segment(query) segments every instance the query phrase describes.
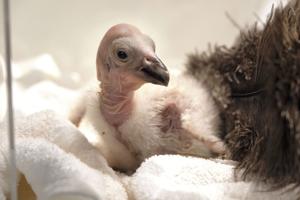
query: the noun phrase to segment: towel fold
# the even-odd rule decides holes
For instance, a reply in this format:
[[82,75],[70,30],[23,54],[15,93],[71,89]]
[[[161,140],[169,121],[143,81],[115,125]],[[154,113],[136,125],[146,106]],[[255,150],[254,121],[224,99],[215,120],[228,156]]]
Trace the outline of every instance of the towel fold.
[[66,153],[57,146],[43,139],[22,139],[18,141],[17,148],[17,164],[18,168],[25,176],[28,182],[37,196],[41,200],[67,199],[94,200],[106,199],[117,200],[122,200],[126,199],[126,193],[123,187],[118,180],[113,179],[111,176],[100,171],[89,167],[74,156],[74,155]]
[[[21,116],[21,117],[16,116],[16,129],[15,127],[16,141],[22,138],[42,138],[46,140],[55,144],[65,151],[73,154],[83,162],[92,167],[110,174],[111,175],[116,177],[114,171],[108,166],[106,161],[101,154],[99,150],[92,146],[87,140],[74,125],[64,118],[56,114],[52,111],[47,110],[35,113],[26,117]],[[7,135],[5,129],[5,124],[0,124],[0,133],[1,137],[0,146],[0,150],[7,151],[8,140],[7,139]],[[5,151],[4,155],[9,155]],[[1,171],[1,165],[0,168]]]
[[154,156],[145,161],[133,176],[129,178],[127,177],[123,178],[123,182],[131,192],[134,199],[139,200],[163,200],[168,199],[179,200],[183,199],[188,200],[199,200],[206,199],[213,200],[240,199],[257,200],[270,199],[274,200],[285,199],[293,200],[298,198],[300,190],[289,191],[285,189],[267,192],[266,187],[258,186],[252,182],[245,182],[240,179],[238,173],[236,178],[234,174],[234,162],[230,161],[213,160],[175,155],[163,155],[159,156]]
[[[16,117],[17,126],[15,130],[16,136],[16,142],[18,169],[26,178],[40,199],[58,199],[61,194],[69,196],[67,198],[76,199],[74,195],[79,195],[78,199],[127,199],[127,195],[117,176],[113,170],[109,167],[99,151],[91,145],[81,133],[68,121],[50,111],[43,111],[29,116],[25,118],[21,117]],[[6,195],[9,193],[8,182],[9,182],[8,173],[9,166],[8,159],[8,141],[5,132],[5,124],[1,124],[0,129],[1,140],[0,143],[0,187]],[[87,196],[88,192],[91,196]],[[85,194],[80,196],[79,194]]]

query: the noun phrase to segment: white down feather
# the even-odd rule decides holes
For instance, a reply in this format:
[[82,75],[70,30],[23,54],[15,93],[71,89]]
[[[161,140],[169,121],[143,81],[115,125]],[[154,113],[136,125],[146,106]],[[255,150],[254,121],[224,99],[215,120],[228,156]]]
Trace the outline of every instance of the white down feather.
[[[203,140],[213,142],[219,142],[218,133],[219,135],[219,122],[220,124],[219,114],[213,100],[205,87],[191,77],[182,74],[178,75],[172,73],[168,88],[166,87],[150,84],[145,84],[135,92],[134,101],[134,108],[129,119],[118,128],[119,133],[115,128],[106,122],[101,113],[98,95],[99,89],[90,91],[86,102],[86,113],[80,126],[82,131],[86,135],[90,142],[99,148],[112,167],[128,170],[133,169],[139,165],[142,160],[156,154],[176,154],[191,155],[205,157],[211,156],[211,150],[207,145],[203,144]],[[164,133],[161,129],[162,119],[160,112],[168,105],[174,103],[181,111],[181,117],[182,127],[193,134],[183,133]],[[121,133],[121,141],[120,139],[119,132]],[[223,148],[219,143],[219,148]],[[181,140],[182,136],[185,139]]]

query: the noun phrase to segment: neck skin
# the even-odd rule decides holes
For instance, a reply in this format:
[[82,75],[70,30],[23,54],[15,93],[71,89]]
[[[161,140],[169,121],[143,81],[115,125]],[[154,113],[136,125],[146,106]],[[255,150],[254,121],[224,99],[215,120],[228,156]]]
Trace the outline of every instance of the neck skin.
[[128,73],[115,70],[116,71],[110,71],[108,75],[101,81],[100,86],[101,90],[100,95],[100,109],[106,121],[114,127],[118,127],[124,123],[129,117],[133,108],[133,103],[134,91],[139,88],[142,84]]

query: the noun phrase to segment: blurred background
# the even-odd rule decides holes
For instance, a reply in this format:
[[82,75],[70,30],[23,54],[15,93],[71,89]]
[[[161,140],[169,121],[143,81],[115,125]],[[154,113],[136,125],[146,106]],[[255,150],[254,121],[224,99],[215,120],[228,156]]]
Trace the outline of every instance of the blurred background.
[[[156,43],[157,53],[166,65],[170,68],[176,68],[184,66],[187,54],[197,50],[200,52],[208,49],[208,44],[218,44],[231,45],[239,32],[238,26],[242,28],[251,25],[256,21],[264,21],[273,4],[277,0],[184,0],[87,0],[83,1],[75,0],[11,0],[11,22],[13,62],[15,105],[18,109],[29,113],[44,108],[59,107],[63,104],[56,99],[69,97],[73,99],[72,95],[67,95],[68,91],[82,87],[88,82],[95,79],[95,57],[98,45],[103,35],[112,25],[123,22],[133,24],[152,37]],[[5,109],[5,93],[3,67],[4,44],[3,27],[3,0],[1,0],[0,31],[0,121]],[[234,23],[229,18],[233,19]]]
[[[225,13],[229,14],[240,27],[252,24],[259,17],[263,19],[266,8],[270,7],[271,0],[253,0],[249,1],[241,0],[159,0],[90,0],[83,1],[74,0],[11,0],[13,59],[16,64],[45,54],[51,57],[42,57],[46,61],[53,60],[59,68],[60,74],[55,70],[62,85],[72,88],[77,88],[95,75],[95,56],[99,42],[107,29],[114,24],[124,22],[134,24],[153,38],[157,46],[157,52],[168,67],[179,67],[183,65],[186,54],[196,50],[203,51],[207,49],[208,43],[215,44],[225,44],[229,45],[233,42],[239,31],[228,18]],[[1,20],[0,33],[1,54],[3,55],[3,20]]]

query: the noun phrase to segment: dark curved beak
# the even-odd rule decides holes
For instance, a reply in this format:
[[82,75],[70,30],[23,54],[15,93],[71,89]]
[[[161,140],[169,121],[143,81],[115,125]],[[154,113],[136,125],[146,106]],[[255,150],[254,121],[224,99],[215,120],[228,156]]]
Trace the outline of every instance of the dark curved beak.
[[145,81],[151,83],[166,86],[168,86],[169,80],[170,78],[168,70],[166,67],[159,58],[155,57],[149,57],[151,58],[146,58],[144,59],[142,68],[139,70],[143,73]]

